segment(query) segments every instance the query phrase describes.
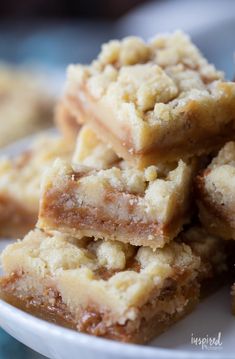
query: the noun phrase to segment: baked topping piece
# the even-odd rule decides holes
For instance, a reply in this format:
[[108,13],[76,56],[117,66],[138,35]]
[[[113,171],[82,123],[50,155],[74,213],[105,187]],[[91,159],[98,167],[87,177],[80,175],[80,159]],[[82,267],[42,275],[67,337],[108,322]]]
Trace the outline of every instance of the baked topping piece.
[[52,126],[53,111],[55,100],[55,96],[48,86],[46,79],[40,72],[24,67],[15,67],[3,64],[0,64],[0,116],[1,120],[0,127],[0,148],[20,138],[30,134],[49,127]]
[[188,36],[178,31],[169,35],[162,35],[145,44],[140,38],[130,37],[120,41],[112,41],[104,45],[98,58],[89,66],[75,65],[69,66],[67,88],[65,96],[68,106],[77,119],[91,123],[93,127],[101,138],[112,146],[117,154],[132,164],[142,167],[161,161],[176,161],[182,158],[209,152],[234,136],[235,84],[230,82],[224,82],[223,75],[207,62],[196,47],[192,44]]
[[110,146],[106,144],[99,140],[94,132],[88,125],[83,125],[77,137],[76,145],[72,160],[72,161],[75,166],[79,165],[83,165],[89,167],[99,169],[104,169],[112,167],[112,165],[120,161],[118,157],[110,147]]
[[40,182],[43,172],[57,157],[61,157],[65,159],[69,159],[72,151],[71,145],[60,138],[54,137],[37,137],[29,149],[18,156],[12,157],[3,156],[0,160],[0,236],[8,236],[16,238],[25,234],[28,230],[33,228],[37,220],[40,192]]
[[220,151],[217,157],[213,159],[211,164],[208,167],[197,179],[198,203],[200,211],[200,218],[203,223],[210,232],[220,235],[223,239],[235,239],[235,224],[234,220],[235,212],[235,142],[228,142]]
[[179,162],[177,167],[165,176],[158,176],[156,166],[147,167],[144,171],[132,168],[123,169],[116,167],[104,170],[97,170],[78,165],[74,168],[64,161],[58,159],[50,169],[46,172],[42,181],[39,219],[38,226],[48,231],[59,230],[79,238],[86,236],[98,238],[115,239],[135,245],[142,245],[154,248],[161,247],[178,234],[182,227],[190,218],[190,195],[194,164],[187,164],[182,161]]
[[[78,240],[58,232],[50,236],[39,230],[34,230],[27,235],[24,240],[7,247],[2,255],[2,262],[6,277],[1,279],[1,291],[8,300],[23,305],[29,309],[36,308],[38,312],[47,312],[48,319],[51,313],[63,319],[66,324],[81,331],[96,335],[119,340],[133,342],[146,342],[164,330],[194,307],[199,298],[199,290],[201,281],[208,278],[218,277],[221,272],[216,265],[221,256],[223,252],[219,241],[213,237],[209,239],[214,244],[214,252],[208,251],[208,244],[203,250],[203,243],[202,232],[198,231],[198,235],[191,239],[190,244],[173,242],[163,248],[153,251],[149,248],[140,248],[114,241],[93,240],[88,238]],[[202,259],[194,252],[193,245],[197,248],[197,239],[204,255]]]

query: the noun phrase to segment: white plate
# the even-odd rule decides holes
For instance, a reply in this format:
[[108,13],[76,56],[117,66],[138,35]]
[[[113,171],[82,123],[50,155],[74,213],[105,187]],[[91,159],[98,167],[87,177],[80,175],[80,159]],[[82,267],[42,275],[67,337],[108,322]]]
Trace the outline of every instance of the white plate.
[[[124,344],[83,334],[57,326],[29,315],[0,300],[0,325],[11,335],[23,343],[40,353],[54,359],[89,359],[93,358],[100,359],[168,359],[172,358],[177,359],[192,358],[190,359],[212,358],[234,358],[235,319],[230,313],[230,307],[229,288],[225,287],[205,300],[204,300],[193,313],[182,320],[162,335],[147,346]],[[202,348],[202,346],[191,343],[192,334],[194,338],[204,339],[216,337],[221,333],[220,345],[214,345]],[[7,152],[11,154],[17,153],[28,146],[30,140],[24,140],[13,146],[8,147]],[[0,250],[11,241],[6,240],[1,240],[0,245]]]

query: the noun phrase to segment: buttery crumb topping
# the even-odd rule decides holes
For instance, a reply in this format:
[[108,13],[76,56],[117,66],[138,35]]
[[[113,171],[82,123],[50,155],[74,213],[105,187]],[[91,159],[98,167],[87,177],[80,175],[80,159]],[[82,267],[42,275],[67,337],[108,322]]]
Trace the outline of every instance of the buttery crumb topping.
[[216,88],[216,82],[223,80],[223,74],[215,69],[213,65],[209,64],[187,35],[179,31],[169,35],[161,35],[146,43],[135,37],[129,37],[119,41],[111,41],[103,46],[98,58],[90,66],[70,65],[68,72],[69,79],[77,81],[80,85],[85,86],[93,98],[109,103],[112,107],[117,109],[120,118],[126,113],[139,120],[144,118],[150,123],[159,119],[170,119],[166,112],[190,99],[198,99],[202,96],[210,98],[211,93],[214,92],[214,97],[219,92]]

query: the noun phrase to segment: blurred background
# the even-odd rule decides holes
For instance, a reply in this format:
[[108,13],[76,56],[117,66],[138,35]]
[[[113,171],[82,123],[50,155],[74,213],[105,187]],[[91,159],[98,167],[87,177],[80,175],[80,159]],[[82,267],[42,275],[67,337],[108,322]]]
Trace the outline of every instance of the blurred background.
[[65,69],[68,64],[77,62],[88,63],[98,54],[101,44],[112,38],[120,38],[131,34],[141,36],[147,40],[157,33],[181,29],[189,33],[194,41],[209,60],[226,73],[227,79],[232,79],[234,75],[234,64],[235,0],[158,0],[154,1],[140,0],[79,0],[75,1],[61,0],[26,0],[19,2],[12,0],[0,0],[0,7],[0,147],[39,130],[52,126],[53,108],[62,91],[65,77]]
[[[137,35],[147,39],[159,32],[171,31],[177,29],[183,29],[191,35],[193,40],[199,47],[208,59],[225,72],[228,79],[233,79],[234,75],[235,23],[235,0],[160,0],[156,1],[138,0],[79,0],[75,1],[61,0],[26,0],[22,1],[8,0],[0,0],[0,147],[29,134],[51,126],[54,106],[63,88],[66,66],[70,63],[80,62],[84,63],[89,62],[96,56],[102,43],[112,38],[119,38],[129,35]],[[2,331],[0,335],[0,359],[23,358],[37,359],[42,357],[21,345]]]
[[98,53],[101,43],[115,37],[119,38],[131,34],[139,35],[147,39],[160,31],[169,31],[180,28],[190,33],[193,39],[209,59],[226,72],[228,77],[233,76],[233,66],[235,1],[231,0],[160,0],[156,1],[138,0],[79,0],[75,1],[57,0],[26,0],[19,2],[12,0],[1,0],[0,5],[0,56],[2,60],[18,63],[26,62],[39,64],[41,66],[63,69],[69,62],[88,62]]

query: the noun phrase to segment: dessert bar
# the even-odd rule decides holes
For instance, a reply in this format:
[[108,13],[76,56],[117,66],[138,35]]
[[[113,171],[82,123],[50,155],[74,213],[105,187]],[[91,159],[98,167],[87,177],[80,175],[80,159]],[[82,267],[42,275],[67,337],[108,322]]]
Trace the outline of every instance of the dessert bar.
[[47,231],[59,230],[78,238],[86,236],[91,237],[117,240],[135,245],[149,246],[153,248],[162,247],[179,233],[183,225],[189,221],[191,213],[190,203],[191,185],[195,167],[195,163],[188,164],[180,160],[178,165],[166,175],[158,174],[156,166],[150,166],[143,171],[133,168],[124,168],[114,167],[104,170],[98,170],[80,165],[72,166],[67,162],[57,159],[51,167],[44,174],[41,187],[41,195],[38,227]]
[[115,241],[107,241],[99,240],[95,242],[91,239],[85,238],[78,240],[58,232],[53,235],[49,235],[39,230],[32,231],[23,240],[9,246],[5,249],[2,255],[2,261],[5,274],[0,283],[2,297],[9,302],[43,318],[94,335],[126,342],[145,343],[161,333],[192,310],[198,302],[201,292],[201,285],[205,281],[217,281],[226,269],[224,252],[222,246],[223,242],[213,237],[209,237],[200,229],[194,228],[186,236],[190,239],[188,244],[182,242],[180,237],[178,242],[172,242],[161,249],[154,250],[144,247],[137,247]]
[[135,166],[143,167],[160,162],[170,162],[196,155],[207,154],[225,144],[225,142],[234,138],[235,132],[235,84],[224,80],[223,74],[215,69],[213,65],[209,64],[187,35],[181,32],[174,33],[158,36],[147,43],[136,37],[129,37],[119,41],[112,41],[104,45],[97,59],[88,66],[84,65],[71,65],[68,70],[67,86],[64,97],[68,107],[78,121],[90,123],[92,128],[104,142],[110,144],[117,155]]

